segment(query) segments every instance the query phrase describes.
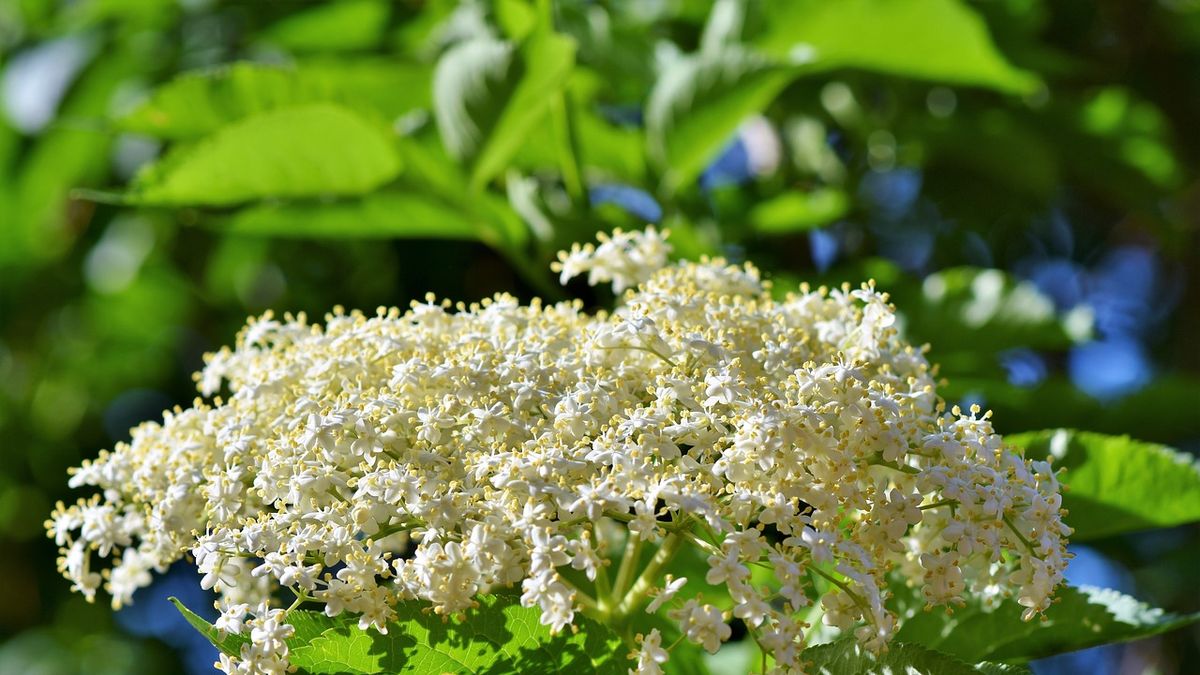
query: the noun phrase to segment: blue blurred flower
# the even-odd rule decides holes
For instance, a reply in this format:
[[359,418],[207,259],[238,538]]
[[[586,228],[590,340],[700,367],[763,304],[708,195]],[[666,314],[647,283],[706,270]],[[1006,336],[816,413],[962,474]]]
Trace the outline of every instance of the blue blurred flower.
[[617,184],[592,186],[589,190],[589,199],[593,205],[612,204],[649,223],[659,223],[663,216],[662,206],[648,192],[632,186]]
[[1019,271],[1037,286],[1040,291],[1052,299],[1059,310],[1069,310],[1084,301],[1087,273],[1082,267],[1066,259],[1054,258],[1025,264],[1018,267]]
[[217,659],[217,651],[202,635],[189,625],[167,598],[174,596],[195,613],[211,622],[217,617],[213,604],[216,596],[200,588],[198,574],[194,566],[178,561],[164,574],[157,576],[150,586],[139,590],[134,594],[133,603],[124,607],[115,614],[116,621],[123,629],[135,635],[156,638],[178,650],[188,673],[196,675],[206,675],[213,672],[213,664]]
[[1142,247],[1121,247],[1109,252],[1093,270],[1087,300],[1093,309],[1098,331],[1108,337],[1123,335],[1133,336],[1143,334],[1154,325],[1159,316],[1156,309],[1165,305],[1168,309],[1173,303],[1158,302],[1161,284],[1159,264],[1152,252]]
[[1071,379],[1077,387],[1092,396],[1102,400],[1112,400],[1138,390],[1151,379],[1151,364],[1143,346],[1133,338],[1116,337],[1091,342],[1072,348],[1068,358],[1068,369]]
[[735,136],[712,163],[702,173],[699,180],[701,188],[706,191],[726,185],[739,185],[750,181],[756,177],[772,175],[778,167],[783,147],[777,133],[771,123],[762,116],[754,116],[742,123]]
[[913,168],[901,167],[886,171],[871,171],[864,176],[858,187],[859,198],[865,202],[878,216],[887,221],[897,221],[909,213],[919,196],[923,180],[922,172]]
[[814,265],[819,272],[823,272],[829,269],[836,260],[840,249],[840,242],[836,233],[827,227],[809,231],[809,241],[811,254]]
[[1048,369],[1045,359],[1035,351],[1027,348],[1018,348],[1005,351],[998,355],[1001,366],[1005,369],[1010,383],[1021,387],[1033,387],[1045,379],[1048,373]]

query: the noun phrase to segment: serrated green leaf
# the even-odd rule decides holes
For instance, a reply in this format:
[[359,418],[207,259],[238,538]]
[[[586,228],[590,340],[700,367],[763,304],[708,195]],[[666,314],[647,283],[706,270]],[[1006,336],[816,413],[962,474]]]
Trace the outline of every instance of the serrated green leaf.
[[704,167],[729,141],[731,136],[746,117],[763,109],[799,72],[796,67],[773,61],[735,45],[680,58],[666,65],[649,96],[645,112],[647,141],[650,155],[664,170],[664,186],[672,192],[688,185],[700,174]]
[[1027,674],[1031,671],[1026,667],[986,663],[968,664],[950,655],[918,645],[899,642],[890,645],[886,653],[876,656],[867,651],[853,638],[844,638],[834,642],[809,648],[803,652],[803,659],[813,664],[806,671],[819,675],[881,675],[899,673],[918,675],[971,675],[1009,673],[1013,675]]
[[942,609],[923,612],[924,601],[918,590],[893,584],[894,602],[901,619],[896,640],[939,650],[967,661],[993,661],[1022,662],[1103,644],[1135,640],[1173,630],[1200,619],[1200,614],[1174,615],[1152,607],[1118,591],[1087,586],[1059,588],[1057,600],[1047,611],[1045,622],[1035,619],[1028,622],[1020,620],[1024,608],[1012,600],[1005,600],[989,611],[977,599],[947,615]]
[[296,202],[255,205],[241,210],[219,223],[218,227],[229,232],[280,237],[352,238],[426,238],[470,240],[489,239],[489,228],[460,209],[432,195],[414,190],[384,189],[360,198],[330,202]]
[[214,132],[232,122],[261,112],[304,103],[326,102],[341,103],[356,110],[373,109],[388,121],[410,110],[430,106],[432,72],[427,66],[384,60],[357,60],[330,62],[311,62],[298,66],[280,66],[252,63],[237,63],[213,69],[184,73],[155,90],[147,100],[113,122],[118,129],[174,140],[198,138]]
[[239,634],[228,634],[223,638],[215,627],[204,619],[187,608],[181,601],[174,597],[167,598],[176,608],[190,625],[194,628],[219,650],[232,656],[239,655],[241,646],[249,641]]
[[144,205],[229,205],[265,198],[291,198],[366,194],[396,176],[400,169],[400,159],[387,133],[363,120],[350,110],[331,104],[312,104],[272,110],[240,120],[191,145],[177,147],[163,159],[143,169],[134,180],[126,201]]
[[1195,458],[1162,445],[1137,441],[1125,436],[1110,436],[1097,433],[1060,429],[1024,433],[1006,436],[1006,441],[1024,449],[1026,457],[1041,459],[1053,456],[1055,468],[1067,468],[1062,480],[1068,488],[1063,497],[1065,507],[1068,511],[1067,523],[1075,529],[1072,541],[1082,541],[1145,529],[1171,526],[1200,521],[1200,465]]
[[1036,77],[1009,64],[995,47],[983,19],[962,1],[952,0],[802,0],[788,3],[767,3],[770,25],[776,27],[758,41],[757,46],[773,56],[804,56],[832,67],[849,67],[941,82],[982,86],[1013,93],[1028,93],[1039,85]]
[[350,51],[367,49],[379,44],[387,27],[390,3],[386,0],[340,0],[302,11],[292,13],[266,29],[263,35],[265,40],[285,49],[302,52],[309,51]]
[[397,606],[398,619],[390,624],[388,635],[358,629],[357,620],[343,615],[332,620],[337,624],[305,642],[292,638],[290,657],[293,664],[313,675],[337,673],[424,673],[429,672],[484,673],[518,672],[525,673],[623,673],[628,669],[627,650],[616,636],[603,625],[577,616],[578,633],[567,631],[552,637],[548,628],[539,623],[539,610],[522,608],[514,596],[487,596],[481,598],[480,607],[469,612],[464,620],[443,622],[440,617],[424,611],[421,603],[403,603]]

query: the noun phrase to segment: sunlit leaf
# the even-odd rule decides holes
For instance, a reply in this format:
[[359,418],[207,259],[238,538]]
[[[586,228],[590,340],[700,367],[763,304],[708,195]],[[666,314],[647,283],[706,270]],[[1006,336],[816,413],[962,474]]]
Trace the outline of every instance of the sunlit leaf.
[[1006,92],[1027,93],[1039,85],[1036,77],[1009,64],[995,47],[982,18],[964,2],[953,0],[800,0],[796,2],[767,4],[772,29],[756,43],[760,48],[777,57],[802,56],[830,66],[855,68],[942,82],[990,87]]
[[809,192],[791,191],[760,203],[753,207],[749,215],[749,222],[762,234],[784,234],[807,230],[831,223],[846,215],[850,207],[850,203],[845,193],[840,190],[825,188]]
[[387,0],[340,0],[288,15],[267,29],[263,35],[264,39],[273,44],[293,51],[348,51],[366,49],[379,43],[387,26],[389,7]]
[[298,66],[278,66],[250,63],[238,63],[213,69],[184,73],[154,91],[148,99],[114,122],[119,129],[170,139],[198,138],[215,131],[229,123],[257,113],[298,104],[321,102],[340,103],[359,110],[367,106],[389,120],[407,111],[430,105],[431,70],[425,66],[381,60],[358,60],[349,62],[313,62]]
[[1027,457],[1042,459],[1053,456],[1055,468],[1066,468],[1063,481],[1068,488],[1064,495],[1064,505],[1069,512],[1066,522],[1075,529],[1072,540],[1080,541],[1145,529],[1174,526],[1200,520],[1200,465],[1195,458],[1162,445],[1137,441],[1125,436],[1113,436],[1081,431],[1058,429],[1005,436],[1007,441],[1024,449]]
[[1058,601],[1046,611],[1046,620],[1021,621],[1024,608],[1012,600],[1001,601],[996,608],[987,608],[976,599],[948,614],[941,608],[924,611],[924,600],[920,591],[893,584],[895,606],[901,618],[896,640],[932,648],[971,662],[990,660],[995,661],[1022,662],[1101,644],[1134,640],[1170,631],[1200,619],[1200,614],[1178,616],[1152,607],[1118,591],[1085,586],[1060,588],[1057,593]]
[[270,197],[304,197],[365,194],[393,178],[400,170],[400,160],[386,132],[368,123],[348,109],[329,104],[314,104],[273,110],[235,122],[193,145],[179,147],[138,174],[125,198],[128,202],[146,205],[228,205]]
[[398,618],[389,625],[388,635],[358,628],[357,619],[342,615],[332,620],[335,625],[319,635],[302,641],[293,637],[290,657],[293,664],[313,675],[340,673],[442,673],[524,672],[623,673],[628,669],[627,650],[606,626],[576,615],[577,632],[568,630],[554,636],[539,621],[540,610],[524,608],[511,596],[481,597],[480,607],[469,611],[465,620],[445,622],[438,616],[424,611],[420,603],[409,602],[396,605]]

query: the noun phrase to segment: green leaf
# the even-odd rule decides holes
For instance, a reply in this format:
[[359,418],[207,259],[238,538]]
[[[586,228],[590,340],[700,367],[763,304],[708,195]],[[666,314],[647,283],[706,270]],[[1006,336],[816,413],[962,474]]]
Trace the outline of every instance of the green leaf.
[[910,673],[924,675],[972,675],[1009,673],[1013,675],[1027,674],[1031,671],[1026,667],[987,663],[968,664],[950,655],[915,644],[892,643],[885,654],[875,656],[867,651],[853,638],[844,638],[831,643],[812,647],[805,650],[802,658],[813,665],[807,672],[832,675]]
[[175,597],[168,597],[169,600],[183,616],[185,620],[219,650],[232,656],[239,656],[241,645],[249,643],[246,638],[237,634],[228,634],[223,639],[215,627],[204,619],[190,610],[179,600]]
[[845,216],[850,206],[848,198],[843,191],[830,188],[820,188],[809,192],[791,191],[760,203],[753,208],[749,215],[750,222],[759,233],[766,234],[786,234],[808,230],[826,225]]
[[770,60],[739,47],[732,46],[691,56],[680,57],[666,65],[649,96],[645,111],[647,140],[651,158],[664,168],[664,187],[672,192],[691,183],[709,162],[729,141],[741,122],[748,116],[764,109],[798,72],[797,68]]
[[1059,429],[1005,436],[1006,441],[1024,449],[1026,457],[1041,459],[1053,457],[1055,467],[1067,468],[1062,480],[1068,488],[1064,495],[1064,506],[1068,510],[1067,523],[1075,529],[1072,541],[1082,541],[1145,529],[1171,526],[1200,521],[1200,465],[1195,458],[1162,445],[1137,441],[1125,436],[1110,436],[1096,433]]
[[949,614],[942,610],[923,611],[924,601],[918,590],[893,583],[894,600],[901,619],[897,640],[939,650],[967,661],[1000,660],[1012,662],[1022,662],[1103,644],[1130,641],[1170,631],[1199,620],[1200,614],[1176,615],[1152,607],[1118,591],[1087,586],[1060,588],[1057,594],[1058,601],[1047,610],[1045,622],[1035,619],[1028,622],[1020,620],[1024,608],[1011,599],[990,610],[975,600]]
[[542,121],[555,97],[560,95],[574,62],[574,43],[568,38],[553,34],[536,33],[518,48],[509,43],[487,38],[479,38],[462,42],[449,50],[439,61],[434,76],[435,110],[439,132],[448,151],[455,158],[471,166],[471,185],[479,187],[501,172],[537,124]]
[[397,606],[398,619],[390,624],[388,635],[357,628],[357,620],[344,615],[332,619],[334,625],[315,637],[299,640],[299,634],[290,641],[292,663],[312,675],[332,673],[395,673],[420,672],[492,673],[511,672],[534,673],[623,673],[628,669],[627,650],[615,634],[596,622],[576,616],[577,633],[567,630],[554,637],[539,621],[539,610],[521,607],[515,596],[481,596],[479,608],[469,611],[465,619],[443,622],[442,618],[424,611],[422,603],[403,603]]
[[381,60],[357,60],[332,62],[311,62],[295,67],[248,63],[238,63],[213,69],[185,73],[156,89],[148,99],[114,122],[119,129],[167,139],[193,139],[212,133],[229,123],[257,113],[302,103],[327,102],[341,103],[357,110],[367,107],[377,111],[388,121],[410,110],[430,106],[431,70],[425,66]]
[[217,225],[224,231],[245,234],[290,237],[371,238],[427,238],[472,240],[487,239],[487,228],[457,208],[430,194],[414,190],[384,189],[356,199],[330,202],[296,202],[256,205],[240,210]]
[[394,178],[400,170],[400,160],[389,135],[346,108],[330,104],[311,104],[269,111],[240,120],[191,145],[176,147],[170,154],[137,174],[125,201],[145,205],[230,205],[262,198],[352,195],[367,193]]
[[310,51],[350,51],[368,49],[379,43],[386,29],[389,15],[389,3],[385,0],[340,0],[300,12],[293,12],[267,29],[263,36],[265,40],[285,49],[301,52]]
[[982,86],[1013,93],[1028,93],[1039,85],[1036,77],[1009,64],[993,44],[983,19],[965,3],[955,0],[803,0],[789,3],[765,3],[770,12],[768,23],[776,28],[764,35],[757,46],[772,55],[810,58],[828,66],[856,68],[933,81]]

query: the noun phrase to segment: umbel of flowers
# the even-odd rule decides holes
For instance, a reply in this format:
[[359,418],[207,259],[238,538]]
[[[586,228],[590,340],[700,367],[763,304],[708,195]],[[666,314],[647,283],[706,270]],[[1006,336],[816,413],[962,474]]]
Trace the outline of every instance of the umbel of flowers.
[[[875,287],[800,290],[776,300],[755,268],[718,259],[668,264],[665,237],[650,230],[621,234],[559,254],[562,281],[587,273],[590,283],[611,282],[622,298],[613,313],[585,314],[579,302],[522,305],[506,294],[472,305],[427,301],[369,316],[336,308],[321,327],[300,316],[253,318],[238,336],[236,347],[211,354],[197,379],[204,398],[133,430],[133,439],[72,471],[71,486],[95,486],[101,493],[55,511],[47,527],[61,549],[60,570],[89,600],[103,586],[117,608],[168,565],[190,554],[203,575],[200,584],[219,593],[219,630],[249,636],[239,657],[222,656],[218,667],[230,673],[280,673],[288,667],[289,622],[280,595],[358,617],[359,627],[386,632],[397,602],[418,601],[442,615],[470,615],[477,595],[512,586],[553,630],[568,629],[579,614],[625,628],[639,612],[658,612],[677,622],[684,637],[713,653],[730,637],[733,617],[741,619],[782,672],[800,672],[812,615],[855,636],[870,650],[885,650],[898,621],[885,605],[888,574],[899,573],[920,587],[929,605],[960,603],[967,593],[1015,597],[1033,617],[1049,606],[1067,561],[1059,485],[1048,463],[1026,461],[994,432],[987,414],[945,410],[924,352],[898,338],[893,308]],[[671,576],[671,560],[686,546],[708,557],[703,583],[725,587],[730,600],[721,607],[680,592],[686,579]],[[670,653],[658,629],[635,635],[626,629],[636,673],[658,673]]]

